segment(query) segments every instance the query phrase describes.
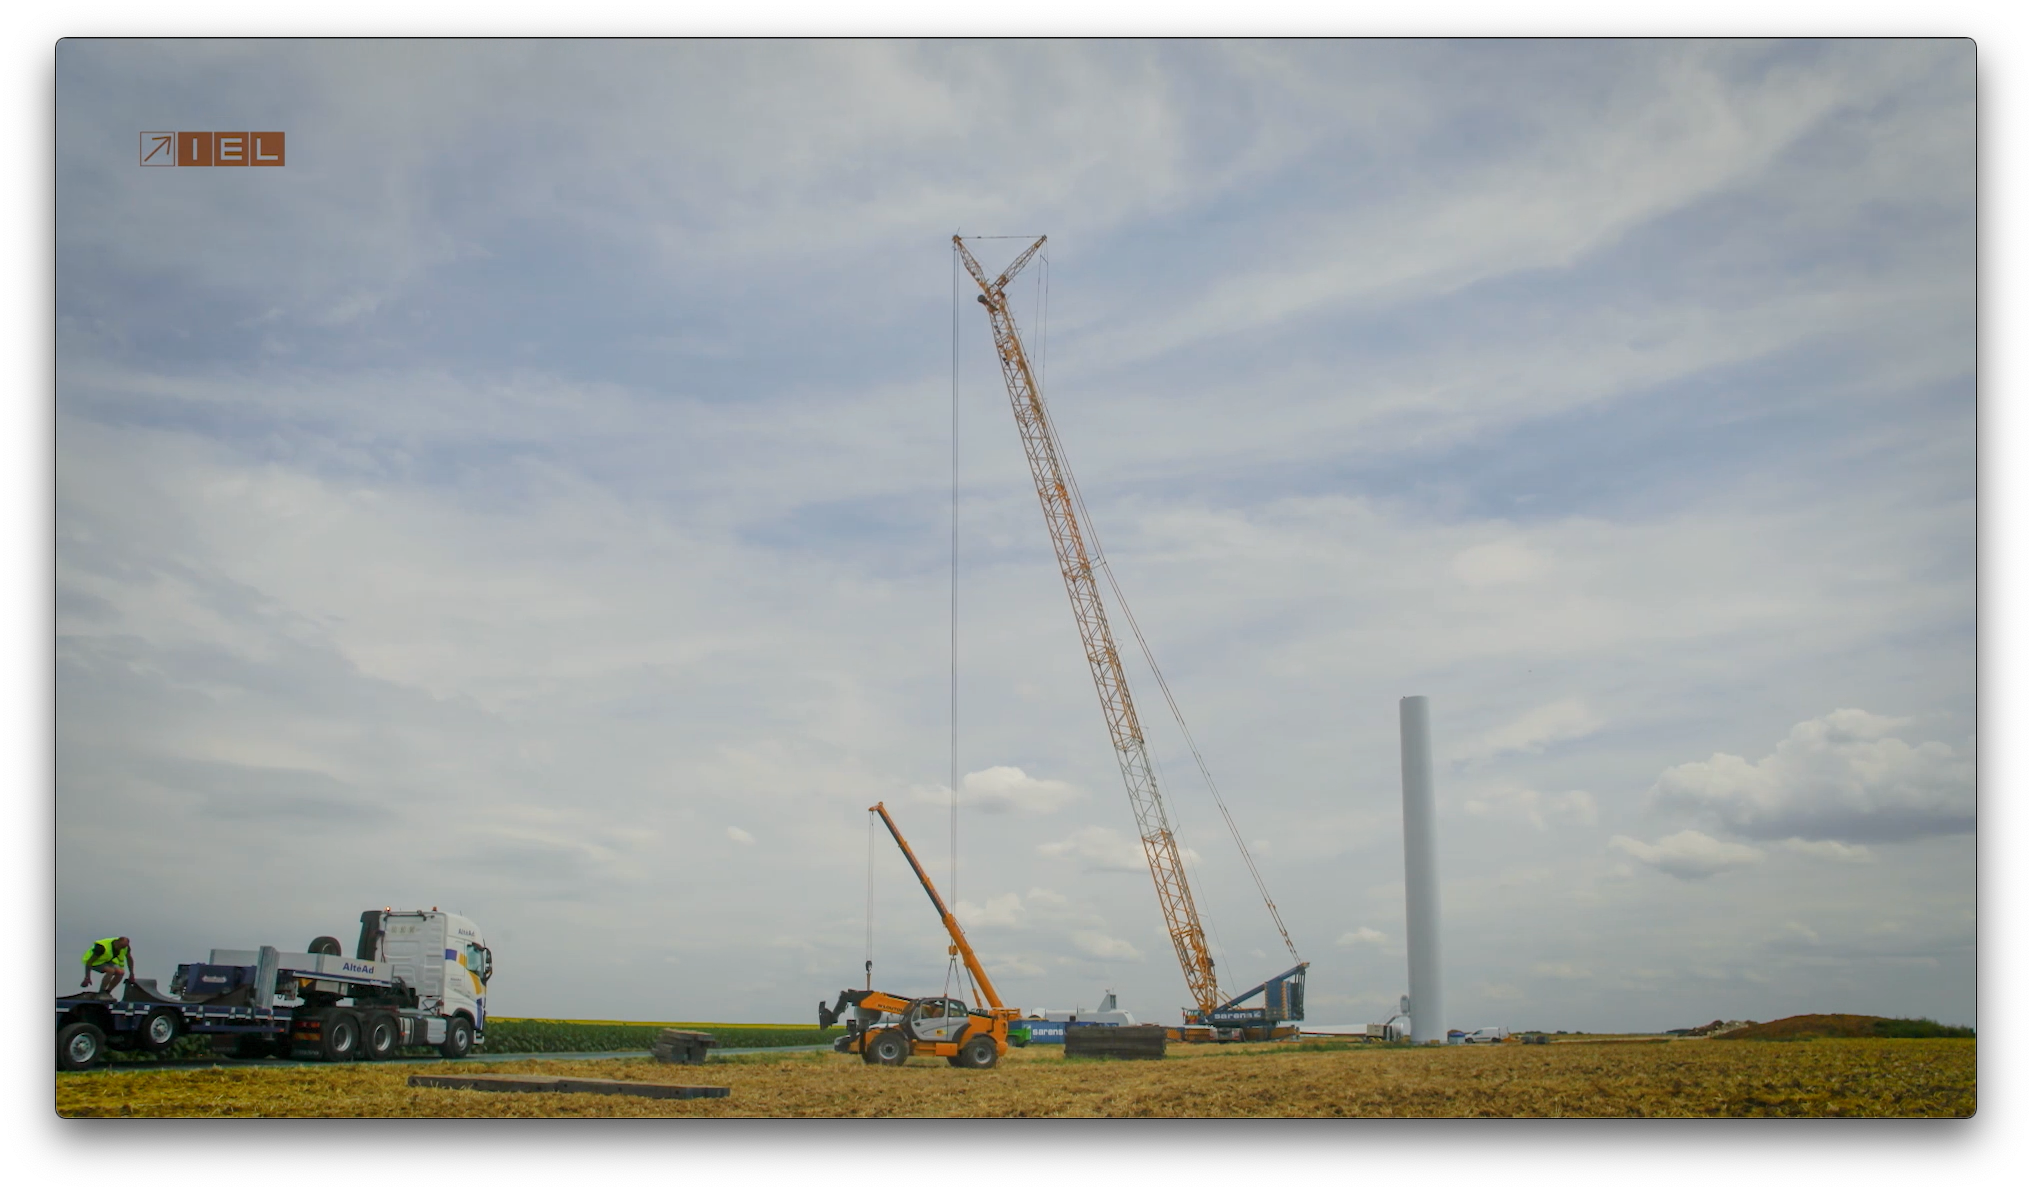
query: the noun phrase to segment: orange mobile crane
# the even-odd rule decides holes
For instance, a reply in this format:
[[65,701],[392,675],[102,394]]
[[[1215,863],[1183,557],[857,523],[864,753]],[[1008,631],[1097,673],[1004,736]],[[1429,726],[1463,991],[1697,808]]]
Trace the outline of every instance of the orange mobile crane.
[[[1193,1000],[1181,1038],[1244,1039],[1294,1033],[1278,1024],[1302,1019],[1304,978],[1309,964],[1301,960],[1238,833],[1235,840],[1296,966],[1235,997],[1223,996],[1166,811],[1095,578],[1096,567],[1088,551],[1077,487],[1067,468],[1008,303],[1006,286],[1047,243],[1042,235],[991,281],[957,234],[952,238],[957,255],[982,292],[974,299],[986,309],[1011,404],[1111,738],[1171,940]],[[1238,1003],[1263,993],[1263,1006],[1244,1008]]]
[[962,961],[974,989],[975,1003],[985,1003],[985,1008],[969,1008],[957,999],[941,996],[909,999],[873,990],[844,990],[831,1008],[819,1002],[819,1026],[830,1028],[851,1007],[848,1033],[834,1045],[837,1051],[860,1054],[865,1063],[901,1066],[912,1056],[942,1056],[955,1068],[992,1069],[1009,1048],[1008,1026],[1022,1011],[1004,1006],[952,912],[948,909],[882,802],[868,809],[879,815],[931,900],[952,942],[947,950]]

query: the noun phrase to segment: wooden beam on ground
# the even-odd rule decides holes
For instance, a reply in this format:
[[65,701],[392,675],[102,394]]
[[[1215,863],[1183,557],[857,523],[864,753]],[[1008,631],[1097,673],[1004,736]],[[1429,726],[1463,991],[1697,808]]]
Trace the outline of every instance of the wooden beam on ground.
[[523,1074],[416,1074],[407,1078],[409,1087],[443,1088],[479,1091],[540,1093],[547,1092],[637,1096],[664,1099],[722,1098],[730,1094],[728,1087],[675,1085],[633,1081],[606,1080]]
[[1069,1058],[1082,1056],[1129,1059],[1163,1059],[1166,1046],[1166,1029],[1161,1026],[1073,1026],[1066,1029],[1065,1053]]

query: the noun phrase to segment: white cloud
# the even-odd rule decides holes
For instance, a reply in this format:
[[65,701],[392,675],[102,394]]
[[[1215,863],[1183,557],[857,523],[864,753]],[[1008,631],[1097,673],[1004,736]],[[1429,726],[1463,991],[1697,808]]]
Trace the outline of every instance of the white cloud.
[[755,844],[755,838],[752,834],[737,826],[727,826],[726,835],[730,840],[743,845],[751,845]]
[[1072,902],[1064,895],[1056,891],[1033,886],[1026,894],[1029,908],[1033,915],[1053,915],[1062,916],[1072,913]]
[[1791,851],[1825,860],[1865,864],[1874,863],[1877,859],[1871,849],[1863,845],[1849,845],[1833,840],[1811,841],[1795,837],[1781,841],[1781,846]]
[[1581,980],[1588,979],[1593,975],[1589,969],[1564,962],[1541,962],[1533,965],[1532,972],[1537,975],[1562,980]]
[[1483,761],[1507,754],[1539,754],[1552,745],[1585,737],[1599,729],[1605,721],[1588,709],[1584,701],[1576,697],[1564,699],[1538,707],[1484,735],[1455,755],[1456,760],[1470,762]]
[[1024,957],[1006,954],[992,954],[981,953],[982,964],[994,978],[1043,976],[1047,970],[1042,966]]
[[1378,930],[1366,926],[1344,933],[1336,939],[1336,945],[1344,947],[1362,944],[1382,944],[1388,942],[1388,936]]
[[1727,870],[1758,862],[1764,857],[1761,851],[1747,846],[1716,840],[1698,831],[1686,830],[1662,838],[1655,843],[1648,843],[1622,835],[1614,836],[1610,843],[1636,859],[1673,876],[1685,879],[1705,878]]
[[1014,927],[1022,925],[1024,908],[1018,895],[1014,891],[991,897],[983,904],[976,904],[961,898],[955,905],[954,912],[964,928],[971,929],[977,926],[996,927]]
[[1932,740],[1913,747],[1890,733],[1912,722],[1850,708],[1797,724],[1772,754],[1753,764],[1738,756],[1718,753],[1705,762],[1687,763],[1665,770],[1648,793],[1660,807],[1703,812],[1736,834],[1756,839],[1777,840],[1791,837],[1852,843],[1897,841],[1974,831],[1974,764],[1948,745]]
[[[1079,798],[1081,794],[1070,784],[1059,780],[1033,778],[1016,766],[998,765],[963,775],[960,784],[960,801],[963,806],[991,814],[1001,814],[1009,812],[1051,813]],[[950,804],[951,788],[942,785],[913,788],[919,801]]]
[[1131,943],[1094,930],[1083,930],[1072,933],[1073,945],[1083,954],[1094,959],[1138,961],[1142,959],[1142,952]]
[[[1140,840],[1126,836],[1108,827],[1090,826],[1078,830],[1064,840],[1038,845],[1038,852],[1047,857],[1082,862],[1087,869],[1130,872],[1146,872],[1149,866]],[[1179,851],[1182,861],[1195,864],[1201,859],[1195,850],[1180,845]]]
[[1522,818],[1540,830],[1546,829],[1548,817],[1561,818],[1584,824],[1594,824],[1597,814],[1596,801],[1588,791],[1572,790],[1553,795],[1547,795],[1532,789],[1503,787],[1466,799],[1463,806],[1470,815],[1494,818]]
[[1475,545],[1460,552],[1453,558],[1452,569],[1455,576],[1471,587],[1484,587],[1524,582],[1543,576],[1550,568],[1549,558],[1515,541],[1505,540]]

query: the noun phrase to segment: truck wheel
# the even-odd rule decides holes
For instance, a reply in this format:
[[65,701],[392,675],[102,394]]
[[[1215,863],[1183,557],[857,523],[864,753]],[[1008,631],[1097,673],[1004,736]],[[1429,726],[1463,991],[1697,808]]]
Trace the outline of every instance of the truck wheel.
[[335,937],[325,936],[319,936],[312,940],[307,951],[313,954],[319,954],[337,956],[343,955],[342,944]]
[[391,1058],[397,1050],[401,1036],[400,1027],[394,1016],[384,1013],[374,1013],[365,1018],[363,1026],[363,1058],[370,1061],[382,1061]]
[[146,1015],[135,1032],[135,1039],[143,1050],[158,1056],[168,1051],[181,1032],[182,1022],[179,1014],[173,1009],[163,1008],[152,1011]]
[[56,1036],[57,1055],[56,1062],[59,1071],[82,1071],[97,1065],[106,1057],[106,1036],[99,1027],[89,1022],[76,1022],[62,1028]]
[[995,1039],[989,1034],[976,1034],[965,1040],[954,1058],[957,1062],[955,1066],[973,1069],[989,1069],[995,1066],[999,1057]]
[[470,1020],[456,1015],[447,1022],[445,1041],[439,1046],[440,1053],[444,1058],[456,1060],[465,1058],[471,1050],[472,1042],[472,1026]]
[[876,1035],[865,1044],[864,1058],[866,1062],[891,1066],[902,1066],[912,1053],[910,1043],[898,1031],[888,1030]]
[[359,1017],[350,1010],[334,1008],[326,1011],[321,1020],[321,1054],[325,1060],[335,1062],[349,1061],[358,1058],[361,1042],[361,1027]]

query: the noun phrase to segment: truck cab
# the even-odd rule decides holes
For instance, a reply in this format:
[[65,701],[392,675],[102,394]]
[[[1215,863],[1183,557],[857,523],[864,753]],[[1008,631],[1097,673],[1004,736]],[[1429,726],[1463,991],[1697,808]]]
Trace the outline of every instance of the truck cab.
[[367,934],[378,933],[372,958],[388,962],[393,975],[417,992],[419,1011],[448,1019],[462,1015],[469,1019],[476,1036],[483,1034],[486,1023],[486,986],[492,975],[493,957],[477,925],[465,916],[435,910],[367,912],[363,917],[363,954],[368,948]]

